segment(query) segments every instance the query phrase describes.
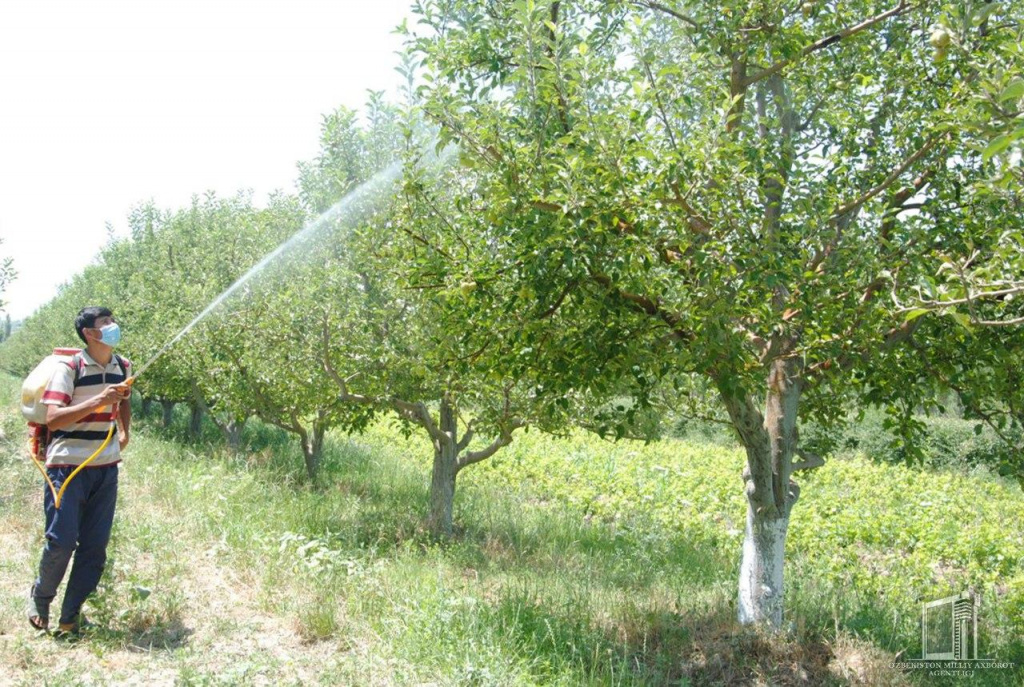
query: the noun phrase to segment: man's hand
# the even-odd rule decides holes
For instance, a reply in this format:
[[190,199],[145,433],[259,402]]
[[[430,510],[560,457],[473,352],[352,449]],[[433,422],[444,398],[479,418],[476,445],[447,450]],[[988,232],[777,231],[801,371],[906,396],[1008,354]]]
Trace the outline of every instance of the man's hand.
[[[47,405],[46,423],[51,431],[63,430],[86,417],[97,412],[100,408],[109,407],[111,413],[116,417],[120,416],[118,404],[130,396],[130,387],[126,384],[107,386],[103,391],[87,400],[72,406]],[[126,426],[129,421],[125,421]]]
[[128,432],[122,431],[119,434],[119,442],[120,450],[124,450],[128,444],[130,439]]
[[94,407],[113,406],[123,400],[127,399],[130,395],[131,389],[126,385],[111,385],[106,388],[99,394],[93,398],[94,403]]

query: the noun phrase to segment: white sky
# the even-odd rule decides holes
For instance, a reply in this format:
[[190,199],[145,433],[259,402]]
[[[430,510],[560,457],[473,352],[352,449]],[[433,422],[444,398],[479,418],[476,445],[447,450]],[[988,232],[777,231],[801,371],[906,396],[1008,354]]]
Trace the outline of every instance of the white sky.
[[224,196],[249,187],[259,203],[274,189],[294,190],[297,162],[317,153],[321,116],[341,105],[362,107],[368,89],[396,91],[401,77],[394,71],[402,41],[392,31],[408,13],[408,0],[0,0],[0,240],[0,257],[13,257],[19,276],[0,297],[15,320],[25,317],[56,294],[56,287],[87,266],[107,240],[106,221],[121,235],[127,232],[126,215],[131,206],[152,198],[161,208],[186,206],[193,194],[213,190]]

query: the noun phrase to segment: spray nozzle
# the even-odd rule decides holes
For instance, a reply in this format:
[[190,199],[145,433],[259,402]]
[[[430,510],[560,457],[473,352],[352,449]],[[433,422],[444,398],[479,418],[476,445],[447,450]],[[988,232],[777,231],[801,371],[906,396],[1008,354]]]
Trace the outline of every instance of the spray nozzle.
[[115,385],[115,388],[124,391],[130,390],[136,379],[136,376],[127,378],[122,384]]

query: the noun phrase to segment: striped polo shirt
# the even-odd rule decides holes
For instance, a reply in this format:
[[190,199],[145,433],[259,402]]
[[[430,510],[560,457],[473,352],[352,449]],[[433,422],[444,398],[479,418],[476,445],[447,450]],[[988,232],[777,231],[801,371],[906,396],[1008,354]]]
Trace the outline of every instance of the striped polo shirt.
[[[93,360],[85,350],[79,354],[78,384],[75,386],[75,372],[72,360],[58,366],[44,392],[43,403],[63,407],[79,404],[99,394],[109,385],[122,383],[125,378],[114,355],[105,367]],[[79,465],[91,456],[105,440],[112,424],[116,419],[116,408],[101,408],[101,412],[90,414],[63,430],[54,431],[46,455],[46,467],[67,467]],[[101,454],[87,467],[111,465],[121,462],[117,428],[115,426],[113,438]],[[126,372],[130,377],[131,363],[122,357]]]

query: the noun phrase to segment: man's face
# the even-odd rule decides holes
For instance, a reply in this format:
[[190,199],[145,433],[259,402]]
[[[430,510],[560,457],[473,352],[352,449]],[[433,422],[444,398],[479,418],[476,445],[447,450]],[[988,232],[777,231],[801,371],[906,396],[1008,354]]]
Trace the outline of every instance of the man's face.
[[102,333],[99,329],[116,321],[112,316],[103,316],[97,318],[94,322],[94,326],[90,328],[83,328],[83,332],[87,339],[101,344]]

